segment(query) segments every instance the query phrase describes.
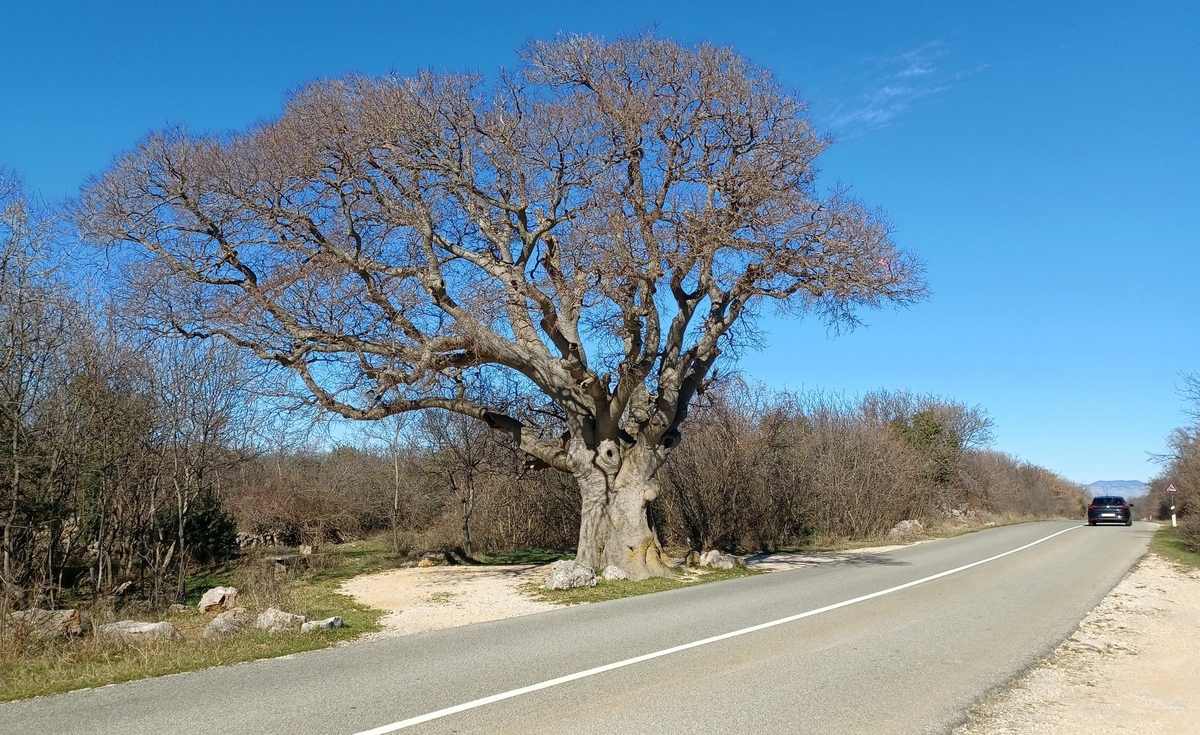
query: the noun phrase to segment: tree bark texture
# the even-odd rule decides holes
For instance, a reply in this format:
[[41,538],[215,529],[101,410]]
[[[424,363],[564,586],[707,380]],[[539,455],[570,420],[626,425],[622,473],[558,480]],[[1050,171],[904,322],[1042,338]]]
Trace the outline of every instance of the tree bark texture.
[[581,526],[576,561],[598,569],[613,565],[624,570],[635,580],[669,575],[672,562],[663,551],[647,519],[647,505],[658,494],[654,475],[659,463],[649,452],[633,450],[623,457],[617,444],[611,441],[603,441],[595,452],[579,451],[583,459],[575,475],[581,491]]

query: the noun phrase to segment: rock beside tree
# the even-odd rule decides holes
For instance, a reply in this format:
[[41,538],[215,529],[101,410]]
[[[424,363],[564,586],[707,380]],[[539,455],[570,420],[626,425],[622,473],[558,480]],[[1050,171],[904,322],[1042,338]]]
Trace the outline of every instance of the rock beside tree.
[[589,566],[568,560],[563,560],[552,563],[551,568],[551,573],[545,584],[545,590],[563,590],[586,586],[591,587],[597,585],[597,578],[593,569]]
[[732,555],[724,554],[718,550],[714,549],[700,554],[698,560],[698,565],[702,567],[723,570],[732,569],[737,566],[744,566],[740,559]]
[[602,571],[601,576],[605,581],[613,581],[628,580],[629,576],[624,570],[614,565],[609,565]]

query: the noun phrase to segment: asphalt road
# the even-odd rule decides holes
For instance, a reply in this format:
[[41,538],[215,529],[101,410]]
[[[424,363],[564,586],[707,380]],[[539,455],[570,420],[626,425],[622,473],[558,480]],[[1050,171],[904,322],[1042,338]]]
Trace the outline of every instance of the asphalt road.
[[322,733],[352,735],[516,689],[855,600],[1009,552],[1063,530],[1072,530],[992,561],[854,603],[490,703],[400,730],[404,733],[890,733],[948,732],[982,696],[1011,680],[1059,644],[1142,555],[1154,526],[1090,528],[1073,522],[1047,522],[1005,527],[846,561],[418,635],[0,705],[0,734],[139,733]]

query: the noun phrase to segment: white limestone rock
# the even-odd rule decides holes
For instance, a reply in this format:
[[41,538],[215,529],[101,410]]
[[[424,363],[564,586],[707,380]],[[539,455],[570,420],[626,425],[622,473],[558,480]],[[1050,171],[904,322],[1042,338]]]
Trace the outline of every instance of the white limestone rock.
[[307,621],[305,616],[285,612],[272,607],[265,611],[256,618],[252,627],[272,633],[285,632],[298,629]]
[[608,565],[602,572],[601,577],[607,581],[622,580],[628,580],[629,578],[628,574],[620,568],[614,565]]
[[141,642],[157,640],[179,640],[183,637],[170,622],[163,621],[154,623],[126,620],[100,625],[97,629],[97,635],[104,637],[110,637],[131,642]]
[[220,611],[229,609],[233,607],[239,591],[233,587],[218,586],[207,590],[203,595],[198,605],[200,612]]
[[568,560],[563,560],[552,563],[551,568],[551,573],[545,584],[545,590],[563,590],[586,586],[591,587],[597,585],[597,578],[593,568]]
[[11,612],[10,619],[15,627],[19,628],[30,637],[44,640],[61,637],[75,636],[82,634],[82,622],[79,612],[74,609],[51,610],[39,609]]
[[325,630],[331,630],[343,627],[344,623],[340,616],[334,616],[329,618],[321,620],[305,622],[301,626],[301,632],[306,633]]

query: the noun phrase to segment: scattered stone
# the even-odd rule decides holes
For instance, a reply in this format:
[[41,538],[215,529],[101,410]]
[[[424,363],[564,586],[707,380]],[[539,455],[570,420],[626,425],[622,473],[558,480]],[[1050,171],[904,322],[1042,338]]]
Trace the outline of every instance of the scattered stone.
[[690,550],[685,558],[685,565],[692,567],[697,567],[701,566],[701,561],[700,563],[701,556],[699,552],[695,550]]
[[601,577],[607,581],[622,580],[628,580],[629,576],[624,570],[614,565],[608,565],[602,572]]
[[438,566],[458,563],[458,557],[451,552],[436,552],[430,551],[422,554],[417,566],[422,567]]
[[309,556],[313,554],[315,549],[313,545],[300,545],[298,550],[300,555]]
[[185,605],[178,603],[172,603],[168,608],[168,612],[172,614],[178,614],[182,613],[187,612],[189,608]]
[[122,596],[131,590],[133,583],[132,581],[125,581],[112,590],[112,596]]
[[742,565],[741,560],[731,555],[723,554],[718,550],[714,549],[699,555],[699,566],[709,568],[721,570],[727,570]]
[[906,519],[899,522],[889,531],[887,535],[889,539],[903,539],[918,535],[923,533],[924,529],[922,525],[919,521]]
[[12,612],[10,618],[14,623],[22,628],[27,635],[43,640],[52,638],[73,636],[82,634],[82,622],[79,612],[74,609],[51,610],[39,609]]
[[343,627],[344,623],[340,616],[335,616],[323,620],[311,621],[302,623],[301,628],[301,633],[307,633],[315,631],[330,630]]
[[203,638],[222,638],[228,635],[235,635],[246,630],[246,624],[235,617],[226,617],[223,612],[209,621],[209,625],[204,626]]
[[268,547],[283,546],[281,534],[271,531],[259,534],[254,534],[241,532],[236,535],[236,542],[240,548],[264,546]]
[[298,628],[306,622],[306,616],[288,613],[271,607],[258,616],[252,627],[272,633],[284,632]]
[[251,615],[245,607],[235,607],[217,615],[214,619],[231,620],[235,620],[244,624],[251,623]]
[[979,513],[968,506],[961,506],[944,510],[944,517],[954,528],[963,528],[979,521]]
[[545,584],[545,590],[563,590],[586,586],[596,586],[597,578],[593,569],[585,565],[569,560],[561,560],[551,564],[551,573]]
[[238,594],[238,590],[233,587],[218,586],[207,590],[203,595],[198,605],[198,609],[202,612],[219,611],[232,608]]
[[183,637],[174,626],[169,622],[164,621],[155,623],[126,620],[100,625],[97,629],[98,635],[116,638],[122,640],[134,642],[152,640],[178,640]]
[[298,554],[284,554],[280,555],[274,555],[266,558],[269,562],[273,562],[278,567],[282,567],[285,572],[289,572],[294,568],[304,569],[311,567],[312,557]]

